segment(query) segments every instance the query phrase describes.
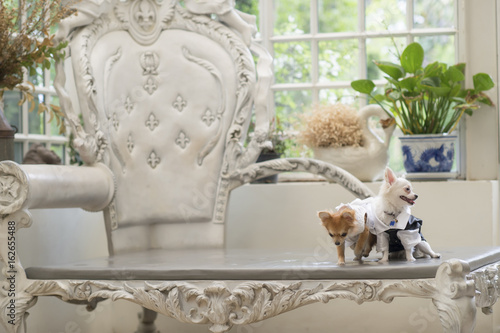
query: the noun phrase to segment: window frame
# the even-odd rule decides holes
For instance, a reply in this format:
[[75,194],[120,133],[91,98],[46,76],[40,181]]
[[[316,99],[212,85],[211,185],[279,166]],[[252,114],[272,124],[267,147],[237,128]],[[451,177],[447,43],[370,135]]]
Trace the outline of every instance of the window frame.
[[[379,31],[375,32],[365,31],[365,0],[358,0],[358,21],[357,23],[358,31],[354,32],[322,33],[318,32],[318,0],[310,0],[310,33],[301,35],[292,35],[274,36],[274,1],[264,1],[260,0],[260,29],[263,42],[267,49],[274,58],[274,43],[279,42],[311,41],[311,56],[312,60],[311,67],[311,83],[303,83],[275,84],[271,86],[272,91],[295,90],[300,90],[307,89],[312,91],[312,104],[319,103],[319,91],[322,89],[350,88],[350,82],[318,82],[319,76],[319,52],[318,41],[358,39],[359,55],[359,64],[358,74],[359,78],[366,78],[367,74],[366,58],[366,39],[371,38],[394,37],[405,37],[407,45],[413,41],[415,37],[438,35],[452,35],[458,37],[455,46],[456,61],[461,61],[459,54],[459,47],[462,43],[460,40],[460,20],[457,3],[466,0],[455,0],[455,24],[456,28],[433,28],[417,29],[413,28],[414,16],[413,0],[405,0],[408,10],[406,14],[406,22],[408,29],[394,32],[384,31]],[[385,80],[376,80],[375,83],[379,86],[383,86]],[[272,95],[273,100],[271,104],[274,105],[274,96]]]
[[[22,122],[21,120],[22,125],[15,134],[14,140],[14,144],[18,143],[22,144],[22,153],[21,160],[28,151],[32,144],[40,143],[50,150],[53,145],[59,145],[63,147],[61,159],[63,165],[68,160],[67,155],[67,149],[66,145],[69,140],[67,135],[55,135],[51,133],[51,123],[46,113],[42,114],[44,134],[34,134],[29,132],[30,103],[23,103],[20,107]],[[38,75],[43,78],[43,85],[34,85],[34,90],[32,93],[35,99],[40,95],[44,95],[44,102],[48,107],[54,98],[58,98],[55,89],[52,84],[52,74],[50,69],[43,69],[43,75]],[[24,75],[24,81],[30,81],[30,80],[26,72]],[[36,109],[30,112],[37,112]]]
[[[406,42],[412,42],[414,37],[433,35],[455,35],[455,62],[467,62],[466,75],[468,79],[465,86],[472,86],[471,74],[479,72],[486,72],[493,76],[494,80],[500,75],[500,70],[497,64],[500,60],[496,53],[500,54],[500,36],[496,30],[490,34],[482,34],[478,31],[470,28],[472,22],[480,21],[484,14],[494,8],[495,22],[497,26],[500,14],[500,0],[487,0],[476,6],[485,8],[476,9],[474,5],[464,0],[455,0],[455,28],[413,28],[413,0],[406,0],[408,8],[406,15],[407,29],[393,33],[371,32],[364,32],[364,19],[365,1],[358,1],[358,13],[364,13],[358,16],[358,31],[349,33],[318,33],[318,23],[316,19],[310,19],[310,33],[303,35],[273,36],[274,30],[274,1],[259,1],[260,20],[259,24],[261,41],[274,58],[274,43],[290,41],[312,41],[311,48],[311,58],[316,59],[312,65],[311,83],[272,84],[269,105],[274,111],[275,99],[274,92],[288,90],[308,90],[312,92],[312,103],[319,102],[319,90],[327,88],[345,88],[350,87],[350,82],[318,83],[318,57],[317,42],[322,40],[335,39],[357,38],[360,46],[360,59],[359,74],[360,78],[366,77],[366,51],[364,44],[367,38],[376,37],[401,36],[406,38]],[[498,164],[500,160],[499,143],[500,139],[498,134],[499,118],[497,109],[484,106],[480,112],[489,113],[488,109],[494,109],[493,114],[486,117],[478,116],[471,117],[461,122],[460,130],[460,149],[459,153],[460,165],[458,179],[498,179]],[[478,136],[485,133],[478,133],[478,128],[491,123],[495,123],[496,129],[491,133],[490,142],[494,137],[495,145],[489,144],[487,148],[488,154],[494,154],[495,163],[494,169],[491,165],[483,167],[477,157],[477,150],[483,148]],[[495,55],[490,51],[490,58],[494,56],[494,61],[489,61],[490,66],[485,66],[478,55],[467,48],[471,41],[482,45],[493,44],[495,48]],[[310,0],[311,4],[310,12],[313,18],[317,17],[318,0]],[[497,82],[497,88],[487,93],[497,105],[499,89]],[[377,85],[383,85],[385,80],[374,80]],[[474,126],[467,126],[471,122]],[[364,101],[360,101],[361,107]]]

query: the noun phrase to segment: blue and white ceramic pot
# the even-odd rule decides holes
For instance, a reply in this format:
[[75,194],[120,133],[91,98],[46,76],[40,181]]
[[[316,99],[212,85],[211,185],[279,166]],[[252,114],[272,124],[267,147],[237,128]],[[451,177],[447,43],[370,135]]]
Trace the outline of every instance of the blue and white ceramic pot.
[[431,134],[409,135],[400,137],[401,146],[404,160],[404,167],[408,173],[450,172],[453,166],[455,158],[455,150],[457,143],[457,135],[453,134]]

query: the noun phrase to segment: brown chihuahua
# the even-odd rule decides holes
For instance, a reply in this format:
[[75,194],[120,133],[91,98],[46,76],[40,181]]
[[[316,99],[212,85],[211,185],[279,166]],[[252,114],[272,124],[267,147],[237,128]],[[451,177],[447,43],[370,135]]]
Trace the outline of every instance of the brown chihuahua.
[[318,212],[318,215],[321,220],[323,225],[327,230],[337,248],[338,258],[338,265],[345,265],[345,245],[350,246],[354,248],[355,260],[361,260],[362,256],[367,257],[376,241],[376,236],[371,235],[366,224],[367,214],[356,214],[355,210],[345,207],[334,213],[331,211],[322,211]]

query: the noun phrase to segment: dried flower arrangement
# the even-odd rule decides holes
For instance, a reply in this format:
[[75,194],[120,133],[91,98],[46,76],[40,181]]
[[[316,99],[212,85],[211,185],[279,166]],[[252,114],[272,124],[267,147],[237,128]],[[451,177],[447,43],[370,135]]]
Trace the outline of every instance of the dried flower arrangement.
[[[30,75],[35,75],[37,68],[49,69],[51,65],[50,59],[58,61],[64,59],[64,50],[66,43],[55,44],[54,35],[50,33],[50,29],[58,24],[61,19],[73,13],[70,7],[71,2],[60,0],[36,0],[32,1],[22,0],[0,0],[0,100],[4,90],[11,90],[15,88],[21,91],[23,96],[20,105],[27,101],[31,103],[30,112],[34,109],[33,85],[28,82],[23,84],[23,72],[25,68]],[[58,106],[52,105],[48,108],[45,104],[39,103],[38,113],[48,111],[51,118],[55,116],[61,133],[65,133],[63,115]]]
[[300,132],[299,139],[302,143],[310,147],[329,147],[336,148],[348,146],[358,147],[363,145],[363,134],[360,123],[359,117],[356,110],[350,106],[338,103],[336,104],[315,106],[310,113],[305,114],[302,118],[304,126]]

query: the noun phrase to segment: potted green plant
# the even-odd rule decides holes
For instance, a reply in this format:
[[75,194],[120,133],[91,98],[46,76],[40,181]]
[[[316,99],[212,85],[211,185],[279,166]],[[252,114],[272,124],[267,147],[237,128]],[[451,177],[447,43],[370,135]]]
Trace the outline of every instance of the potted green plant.
[[[448,172],[452,169],[456,141],[456,137],[453,133],[464,114],[470,115],[478,108],[480,104],[493,105],[492,101],[484,92],[494,87],[494,82],[487,73],[478,73],[473,76],[473,88],[465,89],[463,83],[465,79],[465,64],[461,63],[449,66],[436,60],[423,68],[424,56],[424,51],[421,45],[415,42],[408,45],[400,56],[400,64],[381,61],[375,62],[376,66],[384,73],[387,83],[382,94],[377,94],[374,82],[370,80],[356,80],[351,82],[352,89],[370,96],[372,101],[380,105],[402,131],[403,135],[401,139],[406,171],[410,173],[429,172]],[[425,139],[431,141],[422,145],[416,142]]]

